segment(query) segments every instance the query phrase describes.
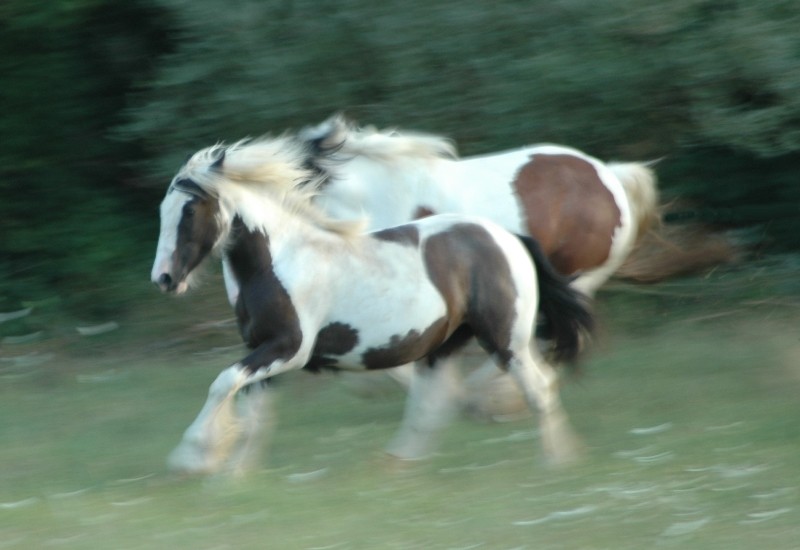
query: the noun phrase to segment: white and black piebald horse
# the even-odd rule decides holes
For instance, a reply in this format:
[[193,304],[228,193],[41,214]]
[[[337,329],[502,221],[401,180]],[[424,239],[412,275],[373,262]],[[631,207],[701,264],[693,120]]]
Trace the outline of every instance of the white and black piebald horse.
[[[513,233],[534,237],[556,271],[571,278],[573,286],[591,298],[631,254],[638,239],[659,219],[657,179],[650,162],[604,162],[574,148],[555,144],[537,144],[460,159],[453,143],[442,136],[411,131],[385,130],[359,126],[337,114],[320,124],[303,130],[296,136],[307,144],[308,160],[324,180],[315,201],[329,216],[344,220],[367,218],[369,231],[383,229],[434,214],[451,213],[485,217]],[[471,390],[498,375],[490,362],[473,373],[466,382],[465,407],[483,417],[495,417]],[[388,372],[406,386],[413,374],[410,366]],[[496,389],[514,391],[498,377]],[[229,296],[235,296],[235,285],[226,277]]]
[[211,386],[206,403],[169,459],[172,467],[185,472],[212,473],[243,461],[258,425],[269,420],[257,417],[264,390],[258,382],[290,370],[329,368],[360,370],[389,368],[415,361],[417,366],[400,429],[388,447],[388,453],[401,458],[417,458],[429,453],[435,434],[446,422],[451,412],[449,357],[474,336],[500,369],[510,372],[539,418],[543,444],[548,457],[557,461],[571,458],[575,444],[557,392],[557,375],[532,344],[536,313],[541,310],[558,360],[574,359],[582,335],[593,323],[582,296],[553,270],[533,239],[520,239],[489,221],[454,215],[434,216],[401,226],[365,234],[358,223],[335,221],[311,204],[313,172],[304,166],[305,154],[299,141],[284,136],[210,147],[195,153],[175,176],[161,205],[161,231],[151,278],[164,292],[185,293],[200,262],[214,252],[221,255],[238,290],[234,307],[242,337],[252,352],[220,373]]

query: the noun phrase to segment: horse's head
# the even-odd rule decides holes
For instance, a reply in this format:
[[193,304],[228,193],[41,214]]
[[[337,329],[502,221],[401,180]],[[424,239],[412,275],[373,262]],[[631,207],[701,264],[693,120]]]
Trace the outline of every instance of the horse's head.
[[151,273],[151,279],[164,292],[182,294],[187,290],[193,271],[212,250],[220,240],[222,235],[219,219],[219,202],[190,179],[184,179],[179,176],[174,180],[160,206],[161,226],[155,261]]
[[251,230],[265,232],[268,226],[280,233],[286,233],[286,227],[278,219],[300,219],[324,229],[350,236],[359,233],[362,227],[361,223],[343,222],[330,219],[310,203],[319,184],[312,171],[304,166],[304,149],[296,140],[282,137],[241,141],[229,146],[217,145],[200,150],[191,157],[174,178],[160,207],[161,227],[156,257],[150,279],[164,291],[181,294],[190,286],[193,271],[212,251],[220,249],[230,239],[233,220],[238,218]]

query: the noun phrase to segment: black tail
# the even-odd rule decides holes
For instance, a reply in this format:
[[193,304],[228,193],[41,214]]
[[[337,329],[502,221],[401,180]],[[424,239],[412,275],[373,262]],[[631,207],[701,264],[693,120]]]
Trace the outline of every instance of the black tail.
[[594,320],[588,304],[588,298],[570,285],[569,279],[556,271],[552,266],[536,240],[526,236],[518,236],[532,257],[535,265],[539,289],[539,320],[540,326],[537,332],[537,336],[552,342],[552,353],[555,361],[569,363],[575,360],[580,351],[582,334],[590,334],[594,327]]

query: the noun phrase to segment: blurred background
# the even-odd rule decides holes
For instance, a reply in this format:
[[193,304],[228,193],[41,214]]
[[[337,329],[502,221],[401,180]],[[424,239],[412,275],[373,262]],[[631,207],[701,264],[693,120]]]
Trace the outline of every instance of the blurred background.
[[16,310],[30,303],[76,312],[87,320],[125,309],[147,273],[157,234],[156,207],[171,176],[189,153],[218,141],[299,129],[341,110],[363,124],[430,131],[454,138],[464,156],[540,142],[568,143],[603,159],[636,160],[663,158],[657,169],[666,203],[679,198],[682,208],[667,221],[693,220],[728,228],[749,228],[748,243],[759,253],[800,248],[800,36],[797,32],[800,9],[795,1],[677,0],[668,3],[624,0],[377,2],[362,0],[237,0],[222,3],[216,0],[64,0],[42,3],[7,0],[0,7],[0,61],[3,73],[0,163],[0,310]]
[[[647,548],[662,544],[700,548],[790,548],[800,541],[797,400],[800,383],[800,181],[800,4],[795,0],[402,0],[49,0],[2,0],[0,12],[0,418],[0,548],[55,546],[71,548],[262,548],[266,531],[279,548]],[[656,160],[667,228],[691,227],[686,241],[669,234],[650,242],[668,253],[627,273],[641,282],[700,268],[700,274],[651,286],[613,282],[600,295],[597,308],[603,326],[583,384],[565,385],[564,402],[593,453],[585,465],[562,473],[540,468],[529,425],[459,423],[436,457],[410,474],[387,477],[374,458],[399,421],[404,395],[396,390],[366,405],[320,376],[285,382],[279,435],[265,471],[251,485],[221,489],[199,483],[173,484],[164,478],[164,458],[198,410],[211,379],[243,351],[218,275],[185,300],[166,299],[148,281],[158,233],[158,205],[172,177],[188,154],[214,143],[291,130],[318,123],[339,110],[364,125],[427,131],[453,138],[464,157],[546,141],[574,146],[604,160]]]

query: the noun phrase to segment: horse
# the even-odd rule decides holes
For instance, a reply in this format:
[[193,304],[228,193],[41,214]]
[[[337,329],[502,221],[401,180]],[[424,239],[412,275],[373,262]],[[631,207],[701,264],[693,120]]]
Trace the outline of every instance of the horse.
[[627,258],[639,237],[646,233],[659,217],[657,179],[650,163],[620,162],[605,163],[579,150],[562,145],[544,144],[460,159],[451,140],[432,134],[359,127],[338,113],[318,125],[304,128],[296,136],[307,145],[309,157],[306,161],[324,180],[317,202],[331,217],[342,219],[366,218],[370,230],[383,229],[436,213],[457,213],[486,217],[515,234],[531,236],[537,240],[553,266],[563,275],[573,278],[573,285],[586,295],[593,296]]
[[[367,218],[369,230],[378,230],[437,213],[458,213],[486,217],[512,232],[537,239],[552,265],[562,274],[573,279],[573,285],[590,298],[619,269],[641,238],[659,219],[657,179],[650,162],[605,163],[572,147],[544,144],[460,159],[452,140],[426,133],[359,127],[338,113],[319,124],[302,129],[297,136],[307,146],[307,162],[324,180],[316,201],[331,217],[342,219]],[[468,378],[467,387],[484,386],[497,370],[489,363]],[[464,407],[481,417],[495,417],[485,407],[468,397]],[[393,377],[408,387],[412,368],[392,370]],[[236,286],[227,281],[229,296],[235,296]]]
[[[659,220],[657,178],[650,162],[604,162],[574,148],[550,143],[460,159],[452,140],[428,133],[361,127],[337,113],[321,123],[301,129],[294,138],[304,151],[304,166],[312,170],[321,182],[314,200],[329,216],[343,220],[366,220],[368,230],[379,230],[438,213],[459,213],[487,218],[516,234],[536,238],[554,268],[571,279],[578,290],[590,297],[617,271],[642,236]],[[223,260],[223,274],[230,304],[235,304],[238,290]]]
[[572,360],[578,352],[583,335],[592,329],[592,316],[583,296],[552,268],[534,239],[515,236],[487,219],[453,214],[435,216],[366,234],[361,223],[333,219],[312,202],[321,182],[306,162],[305,147],[293,137],[285,135],[211,146],[194,153],[175,175],[160,206],[161,229],[150,279],[166,293],[183,294],[191,287],[198,267],[209,256],[221,255],[238,290],[234,306],[240,334],[251,353],[221,371],[210,386],[206,402],[167,461],[172,469],[187,473],[208,474],[246,466],[260,427],[266,424],[261,403],[268,390],[260,383],[290,370],[343,369],[361,371],[390,368],[416,361],[416,368],[400,426],[386,450],[399,459],[423,458],[430,452],[436,436],[452,415],[452,356],[474,337],[501,370],[511,373],[532,410],[538,411],[543,449],[554,463],[573,458],[577,443],[558,395],[556,372],[531,343],[538,310],[542,312],[557,360]]
[[[302,129],[294,137],[304,152],[304,163],[322,182],[313,201],[331,217],[346,220],[367,219],[367,229],[379,230],[437,213],[456,213],[486,217],[515,234],[531,236],[539,242],[551,264],[585,295],[592,297],[621,265],[639,240],[659,218],[657,179],[650,163],[605,163],[574,148],[551,144],[527,146],[519,149],[460,159],[452,140],[426,133],[359,127],[338,113],[319,124]],[[475,371],[466,381],[467,388],[498,385],[498,391],[513,390],[490,362]],[[465,409],[482,418],[496,417],[476,400],[469,389],[462,389]],[[223,275],[230,305],[236,304],[238,288],[223,258]],[[389,374],[407,388],[413,376],[412,366],[389,370]]]

